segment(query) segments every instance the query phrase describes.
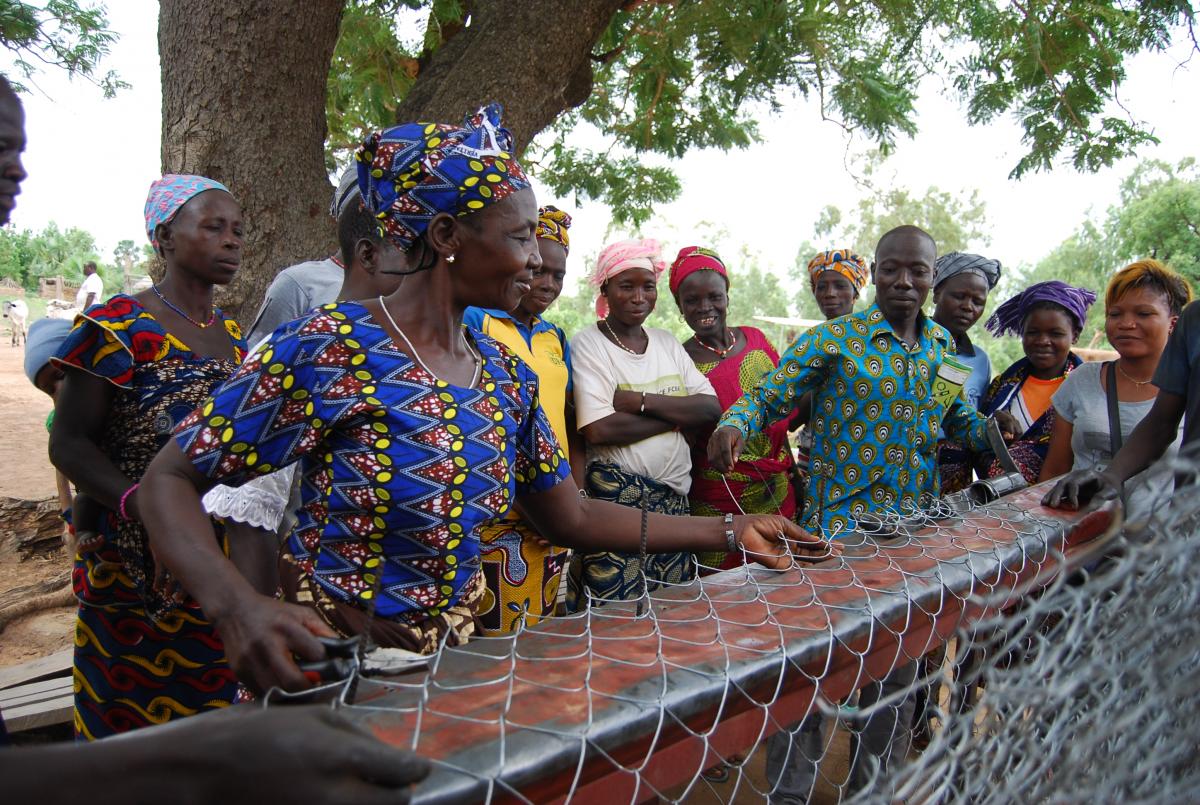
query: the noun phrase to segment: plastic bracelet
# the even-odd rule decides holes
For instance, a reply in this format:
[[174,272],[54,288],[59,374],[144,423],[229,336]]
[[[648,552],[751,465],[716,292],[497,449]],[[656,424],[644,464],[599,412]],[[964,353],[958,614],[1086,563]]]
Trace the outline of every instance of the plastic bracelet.
[[120,499],[118,510],[118,514],[122,520],[127,522],[133,520],[127,512],[126,507],[129,497],[140,487],[140,483],[135,483],[126,490]]
[[639,413],[644,415],[645,411],[646,397],[646,393],[644,390],[641,394],[641,399]]

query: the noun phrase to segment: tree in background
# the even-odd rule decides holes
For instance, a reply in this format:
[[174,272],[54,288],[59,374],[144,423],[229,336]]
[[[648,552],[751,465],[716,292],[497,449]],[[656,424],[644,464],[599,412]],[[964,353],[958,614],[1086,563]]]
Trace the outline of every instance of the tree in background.
[[[789,275],[798,286],[793,302],[803,317],[820,319],[820,313],[811,294],[807,264],[817,253],[833,248],[851,248],[870,262],[875,244],[884,233],[902,224],[915,224],[931,234],[937,243],[939,254],[985,246],[989,240],[986,222],[986,206],[975,190],[956,194],[931,186],[923,194],[901,187],[880,187],[873,178],[882,162],[877,154],[868,160],[864,174],[864,182],[869,191],[849,216],[833,205],[825,207],[814,226],[817,242],[804,241]],[[872,292],[868,288],[861,299],[869,300]]]
[[[113,97],[118,90],[129,86],[112,71],[101,73],[99,65],[119,37],[108,29],[107,15],[103,6],[86,6],[72,0],[53,0],[37,5],[16,0],[0,0],[0,44],[13,54],[15,66],[25,81],[32,81],[40,69],[47,66],[65,68],[71,77],[82,77],[101,88],[106,97]],[[10,80],[18,91],[26,91],[21,81],[10,75]]]
[[1120,202],[1108,210],[1109,232],[1112,240],[1111,247],[1116,260],[1128,262],[1142,257],[1155,256],[1189,278],[1194,287],[1200,282],[1200,172],[1194,158],[1187,158],[1175,166],[1156,160],[1142,162],[1122,184]]
[[[952,83],[976,124],[1015,112],[1024,128],[1025,151],[1013,174],[1049,168],[1061,155],[1080,169],[1098,169],[1153,139],[1134,119],[1108,113],[1130,55],[1163,46],[1194,17],[1188,4],[1155,0],[1126,5],[1115,0],[1066,0],[1057,4],[888,0],[865,4],[636,0],[522,0],[315,0],[302,4],[225,0],[221,3],[163,0],[160,6],[160,51],[164,94],[163,167],[226,179],[253,221],[239,278],[220,301],[236,315],[254,306],[272,274],[284,265],[332,249],[332,228],[322,215],[330,188],[325,172],[326,118],[344,146],[363,123],[378,125],[393,119],[455,120],[487,100],[506,104],[508,124],[522,145],[552,127],[528,157],[538,177],[560,195],[577,194],[608,201],[621,221],[646,221],[652,207],[679,192],[667,162],[697,148],[748,147],[759,138],[755,121],[799,93],[818,98],[824,115],[888,148],[897,134],[915,131],[913,107],[920,78],[936,73]],[[586,127],[598,132],[599,147],[580,147],[578,133]],[[281,176],[287,176],[288,194],[274,191]],[[387,90],[370,92],[359,75]],[[412,35],[395,34],[398,19]],[[337,46],[342,19],[347,42]]]
[[75,227],[63,231],[52,221],[43,231],[35,233],[28,230],[0,229],[0,278],[11,279],[30,292],[37,291],[40,278],[61,276],[69,283],[78,285],[83,279],[82,265],[89,260],[97,263],[98,270],[107,288],[119,288],[120,271],[100,262],[93,235],[86,231]]

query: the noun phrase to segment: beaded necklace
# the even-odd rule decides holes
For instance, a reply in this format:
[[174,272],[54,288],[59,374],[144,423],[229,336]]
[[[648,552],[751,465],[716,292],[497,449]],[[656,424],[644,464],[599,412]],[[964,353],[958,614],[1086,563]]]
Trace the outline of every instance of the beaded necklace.
[[606,318],[600,320],[609,334],[618,346],[629,354],[638,355],[644,354],[638,352],[624,344],[611,327]]
[[695,336],[697,344],[724,359],[734,348],[736,344],[736,336],[731,329],[727,329],[727,334],[729,341],[729,345],[723,349],[719,349],[711,346],[704,342],[697,333]]
[[216,308],[214,307],[210,316],[207,322],[200,322],[193,318],[166,298],[156,285],[151,285],[152,290],[161,301],[172,310],[198,328],[205,329],[213,324],[216,319]]

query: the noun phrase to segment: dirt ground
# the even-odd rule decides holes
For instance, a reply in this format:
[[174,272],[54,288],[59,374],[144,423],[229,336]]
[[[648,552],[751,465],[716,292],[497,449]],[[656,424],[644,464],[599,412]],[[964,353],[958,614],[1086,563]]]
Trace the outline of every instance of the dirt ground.
[[[5,437],[0,440],[0,495],[37,500],[55,495],[54,471],[47,455],[47,435],[43,424],[51,406],[50,400],[29,383],[23,372],[24,347],[12,347],[5,338],[0,343],[0,432]],[[0,635],[0,667],[11,666],[53,653],[70,645],[73,633],[74,607],[64,607],[35,614],[11,623]],[[69,561],[63,552],[49,557],[20,562],[16,556],[0,556],[0,591],[54,577],[60,573]]]

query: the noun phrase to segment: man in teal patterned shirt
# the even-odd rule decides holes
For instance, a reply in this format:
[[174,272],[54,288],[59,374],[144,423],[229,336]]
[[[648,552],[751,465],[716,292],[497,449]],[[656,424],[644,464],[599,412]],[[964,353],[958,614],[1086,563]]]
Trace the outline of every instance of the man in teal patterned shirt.
[[[802,525],[833,537],[853,529],[862,513],[890,508],[907,511],[928,505],[940,488],[936,463],[939,426],[972,449],[986,450],[986,421],[959,393],[968,373],[944,359],[954,351],[950,333],[921,312],[932,282],[937,247],[930,235],[915,226],[902,226],[885,233],[876,247],[872,276],[876,291],[875,302],[863,311],[822,323],[801,336],[783,357],[778,368],[726,411],[708,445],[710,463],[724,473],[736,460],[747,436],[790,414],[803,393],[813,392],[811,473]],[[899,695],[915,681],[917,664],[911,661],[862,689],[858,706],[870,715],[852,731],[848,792],[860,792],[871,782],[875,767],[885,774],[893,758],[903,759],[908,754],[915,699]],[[766,769],[772,805],[796,805],[810,800],[822,751],[821,717],[814,715],[768,739]],[[874,707],[879,701],[894,701],[895,706]]]
[[[939,425],[973,450],[987,451],[986,420],[956,393],[965,378],[962,368],[944,361],[954,351],[950,333],[922,313],[930,288],[937,248],[931,236],[915,226],[901,226],[886,233],[877,245],[872,271],[877,298],[866,310],[819,324],[800,337],[784,355],[777,370],[727,410],[707,447],[711,463],[720,470],[732,466],[748,434],[760,432],[767,425],[790,414],[803,393],[812,392],[814,444],[803,526],[831,537],[852,529],[862,513],[890,508],[907,511],[926,506],[938,495],[937,446]],[[939,378],[950,393],[935,393]]]

